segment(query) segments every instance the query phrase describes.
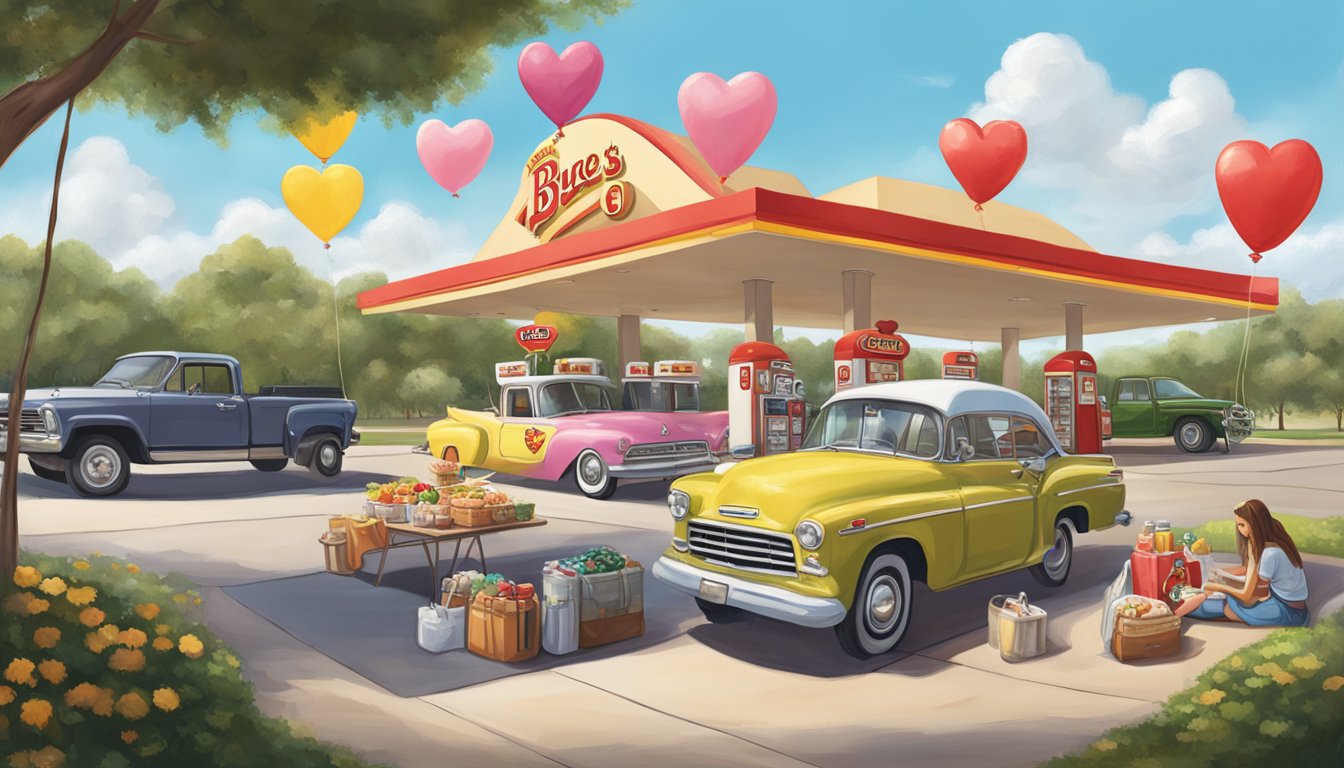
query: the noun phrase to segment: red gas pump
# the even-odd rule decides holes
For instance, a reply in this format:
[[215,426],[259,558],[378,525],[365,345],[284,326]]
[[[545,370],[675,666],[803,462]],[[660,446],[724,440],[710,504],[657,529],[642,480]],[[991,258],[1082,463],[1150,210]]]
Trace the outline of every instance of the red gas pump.
[[1102,409],[1098,390],[1097,367],[1094,359],[1088,353],[1080,351],[1066,351],[1049,360],[1044,367],[1045,383],[1045,409],[1058,440],[1066,451],[1079,454],[1100,453],[1102,449]]
[[734,347],[729,359],[729,395],[728,399],[730,451],[734,457],[745,458],[786,452],[800,447],[805,427],[805,405],[802,386],[786,353],[776,345],[765,342],[747,342]]
[[874,329],[857,330],[843,335],[837,340],[834,351],[836,391],[870,384],[903,380],[903,361],[908,355],[910,350],[907,340],[895,333],[898,327],[896,321],[879,321]]
[[942,360],[942,379],[955,379],[978,380],[978,357],[974,352],[966,351],[954,351],[944,353]]

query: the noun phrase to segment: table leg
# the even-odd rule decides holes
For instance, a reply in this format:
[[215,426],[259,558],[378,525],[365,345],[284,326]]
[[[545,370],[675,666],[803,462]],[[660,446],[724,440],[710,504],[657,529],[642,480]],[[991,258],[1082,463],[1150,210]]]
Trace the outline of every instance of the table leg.
[[385,538],[385,543],[381,555],[380,564],[377,573],[375,583],[375,588],[380,586],[386,560],[387,554],[392,542],[393,533],[389,531]]
[[427,559],[427,563],[431,568],[431,574],[432,586],[430,596],[432,601],[433,597],[434,599],[437,580],[437,564],[431,556],[427,540],[422,540],[421,545]]
[[[455,544],[456,544],[452,562],[449,571],[450,575],[457,573],[457,564],[458,564],[461,547],[461,538],[455,540]],[[470,552],[470,547],[468,550],[468,555]]]
[[[483,550],[483,545],[481,537],[478,535],[473,538],[480,561],[483,574],[484,573],[488,573],[488,567],[487,567]],[[468,557],[470,553],[470,545],[468,551]]]

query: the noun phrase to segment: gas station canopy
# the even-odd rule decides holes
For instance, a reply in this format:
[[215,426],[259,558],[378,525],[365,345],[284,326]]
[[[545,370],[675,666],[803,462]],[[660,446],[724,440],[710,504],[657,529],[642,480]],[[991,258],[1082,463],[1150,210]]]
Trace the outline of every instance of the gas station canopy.
[[902,333],[980,341],[1039,337],[1064,335],[1066,319],[1093,333],[1244,317],[1273,312],[1278,302],[1278,280],[1200,270],[1102,254],[1039,213],[992,201],[978,214],[962,192],[893,179],[870,178],[815,198],[790,174],[744,167],[722,185],[686,139],[622,116],[594,115],[567,125],[563,139],[543,142],[526,163],[519,191],[506,216],[472,262],[388,284],[361,294],[357,304],[366,313],[401,312],[529,319],[540,311],[723,323],[758,323],[817,328],[866,327],[875,317],[898,319]]

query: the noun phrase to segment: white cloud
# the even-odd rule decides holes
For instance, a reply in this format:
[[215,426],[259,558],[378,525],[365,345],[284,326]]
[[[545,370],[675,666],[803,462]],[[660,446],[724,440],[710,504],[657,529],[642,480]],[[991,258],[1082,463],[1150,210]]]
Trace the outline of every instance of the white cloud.
[[916,84],[941,89],[947,89],[952,87],[955,83],[955,78],[950,75],[933,75],[929,76],[907,76],[908,80]]
[[1088,59],[1078,42],[1067,36],[1040,32],[1007,47],[999,69],[986,81],[984,102],[974,105],[970,115],[979,122],[1008,118],[1022,123],[1028,134],[1029,152],[1022,179],[1027,184],[1076,192],[1068,220],[1085,235],[1108,244],[1129,242],[1135,233],[1155,230],[1180,215],[1206,211],[1217,202],[1213,189],[1213,164],[1224,145],[1246,133],[1246,121],[1235,111],[1235,102],[1223,78],[1209,69],[1189,69],[1176,73],[1170,82],[1168,98],[1149,107],[1139,97],[1116,92],[1103,65]]

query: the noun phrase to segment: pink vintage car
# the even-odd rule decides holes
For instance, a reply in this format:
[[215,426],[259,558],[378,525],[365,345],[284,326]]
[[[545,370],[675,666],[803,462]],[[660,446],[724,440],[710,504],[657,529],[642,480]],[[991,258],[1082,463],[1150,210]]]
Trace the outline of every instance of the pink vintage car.
[[726,450],[727,411],[705,413],[698,411],[698,378],[680,371],[665,390],[678,396],[633,403],[638,410],[617,411],[612,408],[617,395],[610,380],[602,372],[600,360],[564,359],[555,361],[555,375],[530,375],[526,363],[499,363],[495,374],[501,389],[500,414],[449,407],[448,417],[428,426],[428,447],[432,456],[458,461],[462,464],[520,476],[557,481],[572,470],[577,487],[591,498],[609,499],[620,479],[667,478],[712,469]]

